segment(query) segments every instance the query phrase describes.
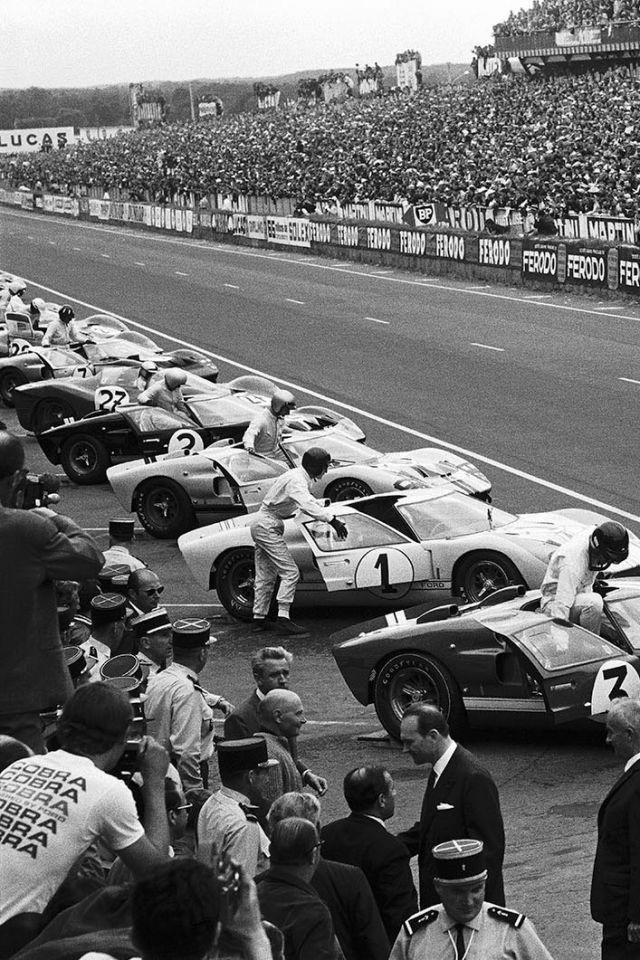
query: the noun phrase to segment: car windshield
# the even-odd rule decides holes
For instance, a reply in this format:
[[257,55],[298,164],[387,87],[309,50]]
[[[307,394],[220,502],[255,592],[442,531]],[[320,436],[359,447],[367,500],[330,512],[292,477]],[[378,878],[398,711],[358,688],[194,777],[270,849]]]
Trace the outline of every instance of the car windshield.
[[189,400],[189,406],[198,421],[205,427],[213,427],[221,425],[237,423],[248,423],[251,418],[251,411],[244,402],[231,393],[226,387],[211,384],[208,393],[212,394],[206,397]]
[[127,415],[141,433],[152,433],[162,430],[176,430],[187,427],[193,429],[194,425],[189,419],[157,407],[148,406],[126,409]]
[[320,446],[330,454],[332,467],[364,463],[376,459],[381,456],[379,452],[367,446],[338,433],[328,433],[320,437],[316,434],[309,435],[305,434],[301,436],[297,434],[284,440],[284,447],[296,463],[300,461],[304,453],[310,448]]
[[54,347],[50,347],[38,352],[38,356],[51,368],[55,377],[70,376],[77,370],[85,369],[88,376],[92,372],[81,356],[72,351]]
[[506,512],[489,506],[484,503],[471,497],[455,493],[437,498],[414,502],[398,503],[398,510],[412,527],[420,540],[451,539],[489,531],[514,522],[518,518]]
[[619,628],[625,635],[631,646],[635,650],[640,650],[640,596],[628,597],[617,600],[610,600],[607,597],[607,607],[610,614]]
[[107,359],[123,359],[137,357],[139,353],[139,347],[125,340],[119,339],[111,339],[113,340],[102,341],[98,343],[85,343],[84,348],[86,355],[91,361],[95,361]]
[[[246,484],[277,477],[287,469],[286,464],[255,457],[241,449],[228,456],[220,457],[220,465],[226,470],[241,484]],[[207,450],[216,453],[216,448],[210,446]]]
[[552,620],[546,620],[513,634],[546,671],[559,671],[589,663],[603,660],[620,654],[620,650],[606,640],[591,633],[576,625],[560,623]]

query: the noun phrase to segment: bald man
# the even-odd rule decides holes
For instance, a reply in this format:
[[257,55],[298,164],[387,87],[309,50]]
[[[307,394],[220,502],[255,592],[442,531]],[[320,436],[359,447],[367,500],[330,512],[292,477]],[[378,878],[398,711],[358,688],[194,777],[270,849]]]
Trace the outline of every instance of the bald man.
[[273,689],[260,702],[258,710],[260,730],[256,735],[266,740],[269,757],[279,760],[279,767],[274,767],[269,771],[270,781],[268,787],[264,790],[265,798],[270,803],[286,792],[303,790],[303,786],[309,786],[321,796],[326,793],[328,786],[326,779],[315,774],[301,761],[296,762],[291,753],[290,744],[295,741],[306,721],[303,705],[299,695],[287,689]]
[[24,450],[19,439],[7,431],[0,431],[0,612],[0,677],[0,733],[17,738],[38,753],[44,752],[40,721],[40,712],[64,703],[74,689],[65,663],[59,633],[54,580],[81,580],[96,578],[103,564],[103,556],[93,539],[72,521],[48,508],[24,510],[14,508],[15,491],[24,473]]

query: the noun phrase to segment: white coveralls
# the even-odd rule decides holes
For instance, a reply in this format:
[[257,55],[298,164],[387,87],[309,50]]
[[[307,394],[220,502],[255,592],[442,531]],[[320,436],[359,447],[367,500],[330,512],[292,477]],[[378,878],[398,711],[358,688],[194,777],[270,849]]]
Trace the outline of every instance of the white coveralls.
[[170,412],[186,412],[184,397],[180,386],[171,391],[166,385],[163,378],[153,382],[150,386],[139,395],[138,400],[139,404],[146,404],[164,409]]
[[57,316],[48,325],[43,337],[42,346],[47,346],[51,345],[58,346],[67,346],[71,341],[70,336],[70,332],[67,325]]
[[252,419],[243,436],[243,445],[246,450],[255,452],[266,457],[284,460],[284,456],[279,446],[282,434],[284,422],[282,418],[275,416],[268,407],[259,411]]
[[328,522],[333,519],[333,513],[318,502],[310,493],[311,478],[304,468],[297,467],[278,477],[267,493],[261,506],[250,525],[251,536],[255,544],[255,573],[253,618],[263,619],[268,612],[274,587],[278,576],[281,580],[277,595],[279,616],[288,617],[299,576],[299,570],[287,547],[283,536],[284,519],[291,517],[298,510],[316,519]]
[[601,596],[591,590],[598,571],[589,570],[589,542],[592,530],[580,531],[552,554],[541,587],[542,597],[540,611],[546,615],[565,619],[582,626],[594,633],[599,634],[603,609],[603,601]]

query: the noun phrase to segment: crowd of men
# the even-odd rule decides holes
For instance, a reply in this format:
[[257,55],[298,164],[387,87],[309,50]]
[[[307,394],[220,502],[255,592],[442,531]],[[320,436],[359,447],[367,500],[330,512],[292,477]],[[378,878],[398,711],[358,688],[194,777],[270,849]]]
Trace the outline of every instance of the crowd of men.
[[507,19],[494,27],[494,37],[515,37],[540,31],[558,31],[575,27],[605,25],[612,21],[628,23],[640,21],[640,6],[637,0],[534,0],[531,6],[510,13]]
[[198,123],[171,124],[48,153],[1,158],[0,179],[47,192],[82,192],[93,186],[125,199],[207,203],[218,193],[291,198],[299,207],[313,212],[318,201],[393,200],[414,203],[436,200],[454,206],[540,207],[560,215],[574,210],[635,217],[638,207],[640,145],[634,120],[640,106],[640,84],[628,70],[614,69],[599,77],[596,73],[534,78],[501,77],[468,85],[445,85],[408,95],[349,101],[343,105],[227,117],[214,126]]

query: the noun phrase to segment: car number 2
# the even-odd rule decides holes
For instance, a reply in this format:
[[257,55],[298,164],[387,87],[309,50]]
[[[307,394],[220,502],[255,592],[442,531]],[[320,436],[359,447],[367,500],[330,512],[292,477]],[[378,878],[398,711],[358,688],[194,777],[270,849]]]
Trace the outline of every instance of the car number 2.
[[204,448],[203,440],[197,432],[185,428],[175,431],[170,438],[167,451],[171,454],[176,453],[181,453],[186,456],[198,453]]
[[114,387],[104,386],[96,389],[94,396],[94,403],[95,409],[104,412],[112,412],[120,405],[130,403],[130,399],[126,390],[120,387]]
[[640,694],[640,677],[633,665],[625,661],[613,659],[606,662],[599,669],[593,687],[591,701],[591,715],[603,714],[607,712],[613,700],[622,697],[638,698]]

